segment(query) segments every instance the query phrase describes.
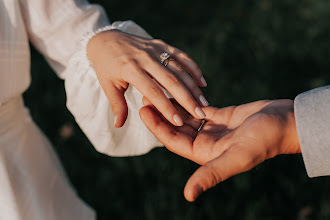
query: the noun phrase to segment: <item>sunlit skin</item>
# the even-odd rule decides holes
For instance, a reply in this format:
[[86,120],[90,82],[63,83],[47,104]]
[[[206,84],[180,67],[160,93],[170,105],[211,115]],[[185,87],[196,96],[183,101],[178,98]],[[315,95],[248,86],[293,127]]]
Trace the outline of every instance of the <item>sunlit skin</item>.
[[189,201],[194,201],[203,192],[234,175],[247,171],[264,161],[280,154],[292,154],[301,153],[299,142],[296,129],[293,105],[293,100],[264,100],[241,105],[222,108],[208,107],[204,107],[203,110],[206,114],[207,121],[202,129],[198,132],[196,131],[200,125],[201,120],[194,118],[179,105],[175,104],[183,119],[184,123],[183,127],[176,127],[167,122],[165,118],[153,107],[148,99],[144,98],[145,107],[140,110],[140,117],[148,128],[164,145],[168,150],[202,165],[190,178],[186,184],[184,191],[185,198]]
[[[204,97],[199,87],[205,87],[206,83],[201,71],[195,62],[185,53],[171,46],[160,40],[144,38],[122,32],[118,30],[110,30],[98,34],[91,39],[87,46],[87,54],[95,70],[100,83],[111,105],[113,111],[116,116],[115,126],[120,127],[124,124],[127,118],[128,110],[124,94],[130,84],[140,91],[143,95],[147,97],[151,102],[164,116],[169,121],[174,125],[179,126],[183,124],[181,119],[176,109],[161,90],[160,85],[172,94],[175,99],[191,114],[197,118],[203,118],[205,116],[200,107],[208,104],[207,101],[202,102]],[[164,67],[160,62],[160,55],[164,52],[169,53],[174,60],[168,63],[168,67]]]

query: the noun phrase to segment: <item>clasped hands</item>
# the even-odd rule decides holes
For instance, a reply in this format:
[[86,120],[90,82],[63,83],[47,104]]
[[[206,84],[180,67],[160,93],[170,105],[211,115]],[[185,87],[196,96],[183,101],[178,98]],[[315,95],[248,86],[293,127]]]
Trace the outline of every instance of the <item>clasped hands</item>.
[[[87,47],[88,56],[95,70],[101,85],[110,102],[113,111],[115,115],[115,126],[120,127],[124,124],[128,113],[124,94],[130,83],[144,95],[143,102],[145,106],[140,111],[140,117],[148,128],[164,145],[168,150],[202,165],[189,179],[184,190],[185,198],[189,201],[194,201],[201,193],[232,176],[249,170],[265,160],[280,154],[292,154],[301,152],[297,134],[292,100],[259,101],[238,106],[232,106],[223,108],[207,107],[207,102],[198,86],[206,86],[206,83],[198,66],[188,55],[162,41],[144,38],[113,30],[100,33],[90,40]],[[159,55],[164,52],[169,52],[174,60],[165,68],[159,61]],[[171,93],[174,98],[171,102],[160,89],[159,85]],[[205,126],[198,132],[202,118],[206,120]]]

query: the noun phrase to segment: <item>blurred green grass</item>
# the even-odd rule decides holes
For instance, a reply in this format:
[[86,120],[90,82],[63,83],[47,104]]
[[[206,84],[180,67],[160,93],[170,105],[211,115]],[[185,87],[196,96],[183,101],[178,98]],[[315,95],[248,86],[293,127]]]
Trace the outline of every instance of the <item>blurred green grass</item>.
[[[292,219],[304,219],[303,216],[309,215],[309,219],[330,219],[330,177],[308,179],[301,156],[279,156],[258,166],[251,171],[229,179],[203,195],[194,203],[189,203],[184,200],[182,191],[186,181],[198,166],[191,162],[170,153],[165,149],[159,148],[143,156],[128,158],[114,158],[97,153],[75,123],[73,118],[65,107],[65,95],[62,81],[58,79],[39,54],[32,50],[32,85],[25,94],[26,105],[30,108],[33,118],[51,140],[61,159],[71,181],[81,197],[97,211],[99,219],[268,219],[273,220]],[[161,39],[187,52],[199,64],[209,85],[203,91],[212,105],[221,106],[235,105],[261,99],[293,98],[299,93],[317,87],[330,84],[330,67],[329,63],[330,43],[330,2],[325,0],[269,0],[197,1],[171,0],[165,1],[139,0],[112,1],[99,0],[91,2],[99,3],[105,7],[111,21],[131,19],[142,26],[153,36]],[[63,126],[67,130],[69,138],[63,137]]]

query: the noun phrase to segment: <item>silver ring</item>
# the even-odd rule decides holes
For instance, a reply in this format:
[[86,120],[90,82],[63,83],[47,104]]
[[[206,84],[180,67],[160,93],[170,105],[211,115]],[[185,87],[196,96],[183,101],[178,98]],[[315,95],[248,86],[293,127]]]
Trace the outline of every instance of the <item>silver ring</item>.
[[169,62],[174,60],[174,59],[170,57],[171,58],[166,59],[163,63],[164,66],[166,67],[169,63]]
[[197,128],[197,132],[198,132],[202,129],[206,122],[206,121],[204,118],[201,122],[201,123],[198,129]]
[[164,64],[165,61],[169,59],[170,59],[171,56],[169,56],[171,55],[166,52],[163,52],[160,56],[161,60],[160,63],[163,64]]

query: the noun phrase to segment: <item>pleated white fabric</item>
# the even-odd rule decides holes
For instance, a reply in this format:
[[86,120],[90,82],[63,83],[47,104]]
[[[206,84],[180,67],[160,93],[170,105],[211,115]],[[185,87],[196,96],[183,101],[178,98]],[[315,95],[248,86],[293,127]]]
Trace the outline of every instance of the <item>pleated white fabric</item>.
[[[65,79],[65,87],[67,94],[67,106],[74,116],[77,122],[98,151],[112,156],[125,156],[142,154],[161,144],[145,127],[139,118],[138,111],[142,105],[142,96],[134,87],[129,87],[126,96],[129,109],[129,117],[124,127],[120,129],[114,128],[113,123],[114,117],[109,104],[96,76],[85,55],[85,49],[80,42],[87,33],[110,24],[101,6],[92,5],[83,0],[0,0],[0,196],[0,219],[13,220],[23,220],[95,219],[95,212],[79,198],[70,185],[56,156],[46,138],[33,122],[23,103],[22,94],[30,84],[30,60],[29,41],[41,52],[60,78]],[[145,37],[150,37],[146,32],[132,21],[113,23],[114,28]]]
[[60,164],[48,141],[32,121],[28,112],[24,107],[22,97],[15,97],[1,107],[0,114],[0,191],[0,220],[33,220],[78,219],[95,219],[95,212],[80,200],[68,182]]

